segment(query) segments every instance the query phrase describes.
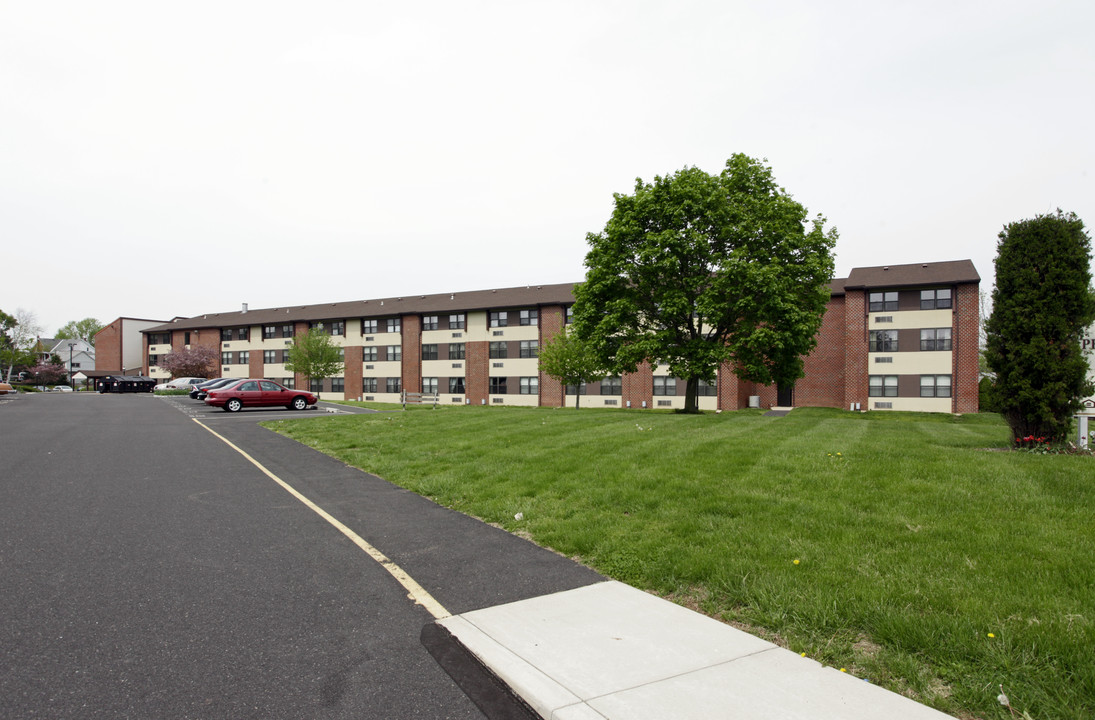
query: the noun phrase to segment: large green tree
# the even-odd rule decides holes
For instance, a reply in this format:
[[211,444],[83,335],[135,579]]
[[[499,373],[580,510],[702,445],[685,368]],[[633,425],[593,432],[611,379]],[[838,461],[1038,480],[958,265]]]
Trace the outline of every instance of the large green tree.
[[638,178],[633,195],[616,194],[614,211],[602,232],[588,234],[587,277],[575,292],[574,324],[579,336],[590,341],[598,355],[615,372],[634,372],[642,361],[668,366],[672,374],[687,381],[685,411],[696,412],[699,381],[713,382],[720,363],[730,362],[741,379],[763,383],[790,384],[803,375],[803,357],[815,347],[834,269],[832,250],[837,237],[836,229],[824,230],[825,217],[808,218],[806,209],[775,183],[770,166],[736,153],[718,176],[690,167],[647,184]]
[[575,387],[575,408],[580,406],[580,386],[584,383],[600,380],[608,375],[608,371],[604,368],[589,344],[565,329],[543,345],[539,351],[539,366],[541,370],[561,383]]
[[992,393],[995,406],[1008,423],[1017,444],[1030,437],[1061,442],[1067,437],[1072,415],[1081,407],[1080,399],[1092,393],[1092,384],[1087,378],[1088,365],[1081,346],[1082,333],[1095,319],[1095,298],[1091,286],[1091,241],[1082,222],[1074,213],[1056,212],[1006,225],[999,235],[991,313],[986,324],[986,362],[996,377]]
[[94,335],[104,327],[97,319],[89,317],[78,321],[70,321],[63,326],[56,334],[56,339],[80,339],[94,346]]
[[330,336],[320,327],[313,327],[305,334],[297,336],[288,352],[289,357],[284,366],[292,372],[302,374],[309,380],[330,377],[340,372],[343,366],[342,355],[339,348],[333,344]]

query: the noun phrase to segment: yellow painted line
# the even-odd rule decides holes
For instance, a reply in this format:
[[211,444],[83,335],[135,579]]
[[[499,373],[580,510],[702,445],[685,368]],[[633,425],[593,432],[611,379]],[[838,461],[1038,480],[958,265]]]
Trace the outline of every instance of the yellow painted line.
[[367,542],[346,526],[270,471],[247,453],[223,436],[213,430],[196,418],[192,418],[195,422],[240,454],[257,468],[310,509],[332,525],[356,545],[384,567],[408,592],[408,598],[417,604],[422,606],[437,619],[448,618],[451,614],[406,572],[372,545]]

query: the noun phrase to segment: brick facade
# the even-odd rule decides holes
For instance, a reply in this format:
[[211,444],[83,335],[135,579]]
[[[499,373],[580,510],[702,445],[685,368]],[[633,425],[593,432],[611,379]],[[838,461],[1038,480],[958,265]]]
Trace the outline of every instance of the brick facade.
[[[979,313],[978,276],[969,260],[942,263],[854,269],[848,279],[832,281],[830,298],[813,351],[804,359],[805,375],[793,387],[793,405],[847,408],[975,412],[977,407]],[[482,405],[490,402],[491,368],[505,359],[506,398],[495,397],[500,404],[531,404],[559,408],[568,402],[562,384],[538,370],[533,360],[515,356],[517,345],[536,337],[541,347],[565,329],[566,308],[574,301],[572,284],[490,290],[340,304],[344,318],[331,318],[329,306],[307,306],[215,315],[216,327],[198,318],[151,326],[145,330],[145,358],[148,352],[147,334],[170,332],[173,348],[181,349],[187,332],[191,343],[220,349],[220,328],[250,327],[250,340],[233,341],[232,352],[250,352],[247,371],[253,377],[279,374],[279,369],[265,364],[262,326],[292,324],[295,336],[308,332],[310,322],[342,320],[346,328],[342,343],[345,356],[341,395],[349,400],[364,396],[364,346],[380,346],[378,363],[390,362],[387,370],[376,369],[378,399],[392,400],[384,382],[397,374],[405,391],[420,392],[423,373],[423,316],[442,319],[438,328],[431,319],[428,343],[438,343],[438,360],[445,360],[447,343],[438,341],[449,317],[464,318],[451,335],[466,346],[463,361],[452,368],[452,377],[464,376],[464,393],[448,392],[447,365],[430,360],[428,375],[438,375],[438,392],[448,401]],[[654,368],[648,362],[621,378],[619,397],[602,396],[599,382],[586,388],[592,407],[647,408],[680,405],[685,392],[684,380],[666,384],[667,394],[654,396]],[[717,372],[715,397],[700,398],[705,407],[726,410],[745,408],[755,395],[763,408],[779,404],[778,388],[740,380],[726,363]],[[108,325],[97,338],[103,364],[111,364],[119,332]],[[539,319],[521,326],[502,322],[496,330],[489,326],[490,314],[499,310]],[[895,348],[871,351],[868,342],[877,328],[893,328]],[[928,331],[950,325],[952,343],[946,349],[923,345]],[[870,312],[871,297],[887,293],[897,298],[882,311]],[[492,364],[489,338],[509,344],[508,352]],[[385,361],[383,346],[402,342],[399,362]],[[539,394],[530,398],[520,380],[536,374]],[[876,393],[880,379],[892,384],[894,403]],[[384,322],[398,316],[400,335],[385,337]],[[935,291],[954,302],[932,304]],[[363,318],[376,325],[377,330],[364,331]],[[307,381],[297,373],[297,388]],[[948,379],[951,384],[949,403],[945,390]]]

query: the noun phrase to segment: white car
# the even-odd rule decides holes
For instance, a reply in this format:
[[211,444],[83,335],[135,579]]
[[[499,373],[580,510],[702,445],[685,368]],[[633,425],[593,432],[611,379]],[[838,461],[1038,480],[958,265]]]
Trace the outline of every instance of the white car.
[[156,384],[153,389],[154,391],[167,390],[180,390],[182,389],[189,390],[191,386],[204,382],[208,379],[205,378],[191,377],[174,378],[166,383]]

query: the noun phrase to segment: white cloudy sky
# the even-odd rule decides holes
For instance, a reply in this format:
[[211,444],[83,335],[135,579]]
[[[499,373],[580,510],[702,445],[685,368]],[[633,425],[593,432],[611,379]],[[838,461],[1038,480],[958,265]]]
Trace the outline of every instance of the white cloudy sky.
[[821,212],[838,228],[837,276],[856,266],[971,258],[990,289],[997,234],[1005,223],[1064,208],[1095,226],[1095,2],[1069,2],[836,2],[727,0],[494,2],[37,2],[0,0],[0,310],[34,310],[48,335],[70,319],[158,318],[251,308],[581,280],[587,232],[601,230],[611,211],[613,192],[630,192],[635,180],[694,166],[716,173],[735,151],[769,159],[778,181],[813,213]]

